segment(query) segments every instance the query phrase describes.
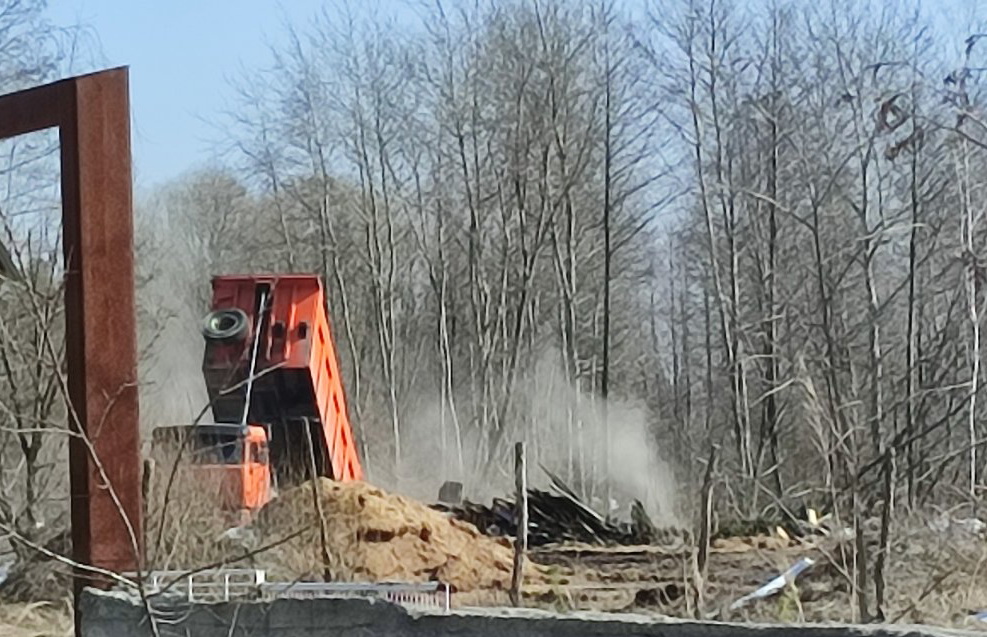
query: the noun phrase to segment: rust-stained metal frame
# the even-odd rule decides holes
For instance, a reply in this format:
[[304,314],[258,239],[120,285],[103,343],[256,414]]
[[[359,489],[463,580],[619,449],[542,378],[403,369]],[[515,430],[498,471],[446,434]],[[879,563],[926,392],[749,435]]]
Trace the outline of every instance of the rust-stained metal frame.
[[[57,127],[60,143],[63,243],[65,271],[65,316],[70,425],[76,434],[69,438],[73,556],[77,563],[115,572],[137,571],[143,551],[137,375],[129,89],[128,68],[121,67],[51,83],[0,97],[0,139]],[[77,570],[75,591],[94,582],[90,571]]]

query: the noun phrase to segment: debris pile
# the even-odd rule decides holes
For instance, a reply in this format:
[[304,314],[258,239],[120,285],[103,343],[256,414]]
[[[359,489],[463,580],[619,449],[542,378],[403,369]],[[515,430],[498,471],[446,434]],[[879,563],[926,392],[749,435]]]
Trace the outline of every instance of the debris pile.
[[[528,544],[533,547],[566,542],[576,542],[590,544],[618,544],[625,545],[650,543],[647,539],[639,537],[630,524],[611,522],[584,505],[578,500],[536,489],[528,489]],[[459,505],[437,504],[435,508],[473,525],[489,536],[500,537],[515,537],[517,532],[516,506],[514,501],[502,498],[494,498],[490,506],[465,500]]]
[[[289,538],[266,553],[270,573],[277,578],[319,580],[328,572],[333,580],[385,582],[441,581],[461,592],[476,590],[505,590],[510,586],[513,553],[508,542],[484,536],[471,524],[448,516],[411,499],[388,493],[361,482],[343,483],[321,478],[318,483],[319,503],[324,523],[320,526],[311,483],[288,490],[259,512],[253,526],[259,533],[263,544],[277,543],[279,538]],[[525,574],[526,581],[539,581],[542,575],[540,567],[531,564]]]
[[[685,532],[679,529],[664,529],[656,527],[639,501],[632,503],[632,522],[619,522],[606,518],[589,507],[556,476],[542,467],[551,480],[551,492],[532,488],[528,489],[528,545],[533,547],[564,543],[575,543],[597,545],[640,545],[671,543]],[[515,501],[503,498],[494,498],[490,506],[465,500],[459,504],[436,504],[435,508],[473,525],[486,534],[495,537],[515,537],[517,532],[517,513]]]

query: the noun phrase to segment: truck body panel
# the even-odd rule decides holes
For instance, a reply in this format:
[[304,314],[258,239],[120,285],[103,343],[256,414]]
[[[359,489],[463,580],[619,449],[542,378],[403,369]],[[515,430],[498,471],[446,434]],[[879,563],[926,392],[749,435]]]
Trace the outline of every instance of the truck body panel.
[[[336,350],[326,309],[325,291],[320,277],[313,275],[232,275],[213,278],[213,311],[237,308],[247,314],[251,325],[249,338],[230,343],[207,340],[203,370],[216,422],[236,422],[242,419],[247,390],[246,382],[255,337],[259,338],[255,374],[247,420],[268,425],[274,462],[292,455],[291,465],[299,465],[298,456],[304,456],[304,449],[298,449],[293,431],[279,432],[270,429],[285,427],[303,430],[313,426],[317,471],[322,475],[343,481],[364,479],[350,420]],[[259,308],[263,298],[266,307]],[[239,384],[235,391],[226,391]]]

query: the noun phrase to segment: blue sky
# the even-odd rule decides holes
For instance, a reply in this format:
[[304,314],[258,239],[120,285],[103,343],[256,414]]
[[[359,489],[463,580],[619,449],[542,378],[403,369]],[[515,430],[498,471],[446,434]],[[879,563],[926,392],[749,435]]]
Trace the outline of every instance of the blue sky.
[[[49,0],[49,18],[58,25],[82,24],[91,27],[100,40],[105,66],[130,65],[135,174],[139,188],[150,188],[195,167],[208,163],[217,132],[210,122],[216,122],[234,97],[228,79],[244,68],[256,68],[268,61],[268,45],[280,41],[285,21],[301,27],[329,0]],[[955,46],[958,50],[977,18],[982,18],[986,0],[932,0],[922,3],[940,33],[956,32]],[[410,16],[407,0],[357,0],[357,6],[374,3],[376,12]],[[879,7],[882,0],[869,0]]]
[[277,40],[286,19],[299,26],[312,17],[322,0],[63,0],[50,0],[49,17],[58,25],[81,24],[90,26],[98,37],[107,66],[130,65],[135,174],[139,187],[150,187],[209,161],[215,130],[209,122],[218,119],[233,97],[227,79],[240,69],[261,66],[267,59],[268,43]]

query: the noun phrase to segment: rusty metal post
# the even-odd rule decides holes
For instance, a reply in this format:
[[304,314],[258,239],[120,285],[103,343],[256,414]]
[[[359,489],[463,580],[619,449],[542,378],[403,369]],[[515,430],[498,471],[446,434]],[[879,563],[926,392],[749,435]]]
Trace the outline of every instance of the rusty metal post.
[[[87,441],[74,437],[71,451],[73,543],[82,542],[74,551],[79,561],[116,571],[136,570],[141,552],[138,404],[129,93],[127,70],[120,69],[69,80],[67,113],[60,126],[62,181],[63,237],[66,268],[66,339],[70,398]],[[107,481],[116,495],[109,493]]]
[[[129,92],[128,69],[117,68],[49,84],[0,97],[0,139],[57,126],[61,145],[62,222],[66,280],[65,299],[70,425],[79,435],[70,439],[71,512],[74,561],[117,572],[137,570],[143,554],[137,379],[137,350],[134,277]],[[80,572],[75,581],[76,592],[93,580]]]

